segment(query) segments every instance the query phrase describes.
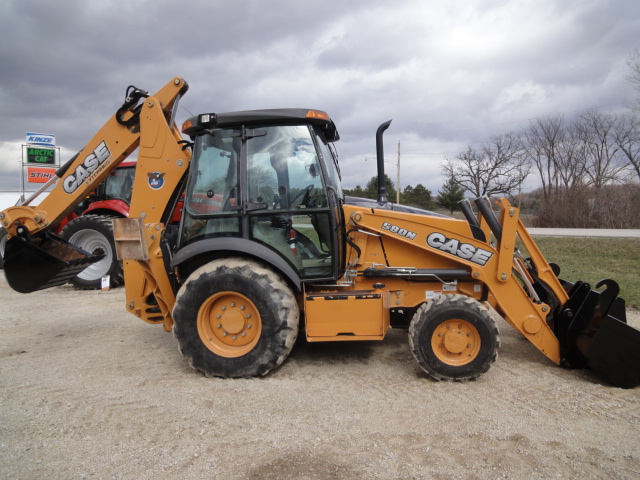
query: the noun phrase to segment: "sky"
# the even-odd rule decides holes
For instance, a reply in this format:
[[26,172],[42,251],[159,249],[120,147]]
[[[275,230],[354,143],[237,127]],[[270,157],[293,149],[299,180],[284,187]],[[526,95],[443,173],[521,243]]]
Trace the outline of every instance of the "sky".
[[133,85],[153,93],[175,76],[184,77],[191,87],[180,103],[177,121],[180,126],[191,114],[265,108],[298,107],[326,110],[335,122],[342,139],[337,143],[344,187],[364,186],[375,173],[375,131],[382,122],[393,120],[385,135],[385,168],[395,184],[400,147],[400,186],[422,184],[436,194],[445,181],[441,174],[441,162],[496,135],[526,128],[531,120],[559,114],[569,117],[589,108],[623,112],[633,97],[627,62],[632,51],[640,46],[640,2],[636,0],[463,0],[353,0],[191,0],[185,3],[166,0],[58,0],[52,3],[33,0],[0,0],[0,191],[19,190],[22,153],[26,132],[55,134],[63,163],[82,148],[123,102],[126,86]]

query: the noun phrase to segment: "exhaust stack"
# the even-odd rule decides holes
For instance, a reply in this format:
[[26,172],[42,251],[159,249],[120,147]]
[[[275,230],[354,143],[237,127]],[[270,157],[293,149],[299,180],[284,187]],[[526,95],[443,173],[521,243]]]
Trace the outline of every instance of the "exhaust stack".
[[384,156],[383,139],[382,139],[384,131],[389,128],[392,121],[391,119],[378,127],[376,134],[376,149],[377,159],[378,181],[378,203],[382,205],[388,203],[386,188],[384,166]]

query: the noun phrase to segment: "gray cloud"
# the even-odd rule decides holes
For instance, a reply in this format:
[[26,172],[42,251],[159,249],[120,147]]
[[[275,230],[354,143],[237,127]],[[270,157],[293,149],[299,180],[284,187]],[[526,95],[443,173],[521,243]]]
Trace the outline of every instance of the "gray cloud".
[[131,2],[64,0],[53,3],[30,0],[0,1],[0,189],[15,189],[20,153],[19,146],[26,131],[53,132],[66,155],[79,150],[122,102],[126,86],[132,84],[153,92],[177,74],[187,79],[191,87],[181,104],[180,123],[191,113],[294,106],[326,109],[336,122],[343,139],[338,143],[345,185],[363,184],[376,172],[372,164],[363,160],[375,152],[374,131],[383,120],[395,119],[386,134],[386,154],[394,162],[397,143],[402,142],[403,185],[421,183],[436,192],[442,184],[440,161],[491,135],[527,126],[527,119],[559,113],[574,112],[594,106],[620,109],[633,92],[626,82],[626,59],[636,45],[640,22],[640,3],[624,1],[498,1],[484,2],[399,0],[395,2],[371,1],[219,1],[196,0],[181,4],[164,0]]

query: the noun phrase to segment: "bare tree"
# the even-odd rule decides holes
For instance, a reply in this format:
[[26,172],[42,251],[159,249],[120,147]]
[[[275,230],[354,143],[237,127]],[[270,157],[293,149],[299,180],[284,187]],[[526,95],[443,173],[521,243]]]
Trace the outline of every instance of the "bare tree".
[[589,179],[589,183],[597,188],[601,188],[607,184],[620,181],[622,173],[628,165],[628,161],[620,154],[620,148],[615,141],[615,132],[618,124],[616,116],[604,113],[594,109],[591,109],[580,115],[576,126],[578,134],[586,149],[587,159],[585,172]]
[[579,131],[575,124],[571,124],[565,129],[562,141],[557,148],[556,169],[559,185],[563,188],[565,192],[572,192],[585,185],[585,176],[588,150],[585,145],[581,140]]
[[531,165],[536,169],[542,184],[543,197],[547,198],[558,189],[558,162],[559,148],[564,136],[564,122],[563,118],[558,116],[538,119],[534,122],[531,122],[529,128],[523,131],[524,147],[524,155]]
[[636,93],[636,97],[632,108],[638,113],[640,113],[640,49],[636,48],[631,54],[628,59],[627,64],[630,68],[630,72],[627,78],[632,85]]
[[640,181],[640,118],[629,114],[620,116],[618,124],[614,134],[614,139],[616,144],[631,166],[634,170]]
[[518,135],[514,133],[509,133],[492,137],[489,142],[483,143],[479,149],[475,149],[469,146],[467,150],[457,155],[455,159],[447,159],[442,166],[442,172],[445,177],[450,178],[457,184],[476,196],[509,195],[513,194],[523,182],[529,173],[529,167],[524,158],[522,144]]

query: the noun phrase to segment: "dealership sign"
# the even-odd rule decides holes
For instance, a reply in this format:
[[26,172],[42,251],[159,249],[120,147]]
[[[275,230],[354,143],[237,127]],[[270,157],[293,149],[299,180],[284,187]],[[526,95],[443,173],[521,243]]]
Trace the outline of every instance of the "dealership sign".
[[44,134],[40,133],[26,132],[26,143],[29,145],[37,145],[42,146],[55,147],[55,134]]
[[33,164],[56,164],[56,148],[41,148],[30,146],[26,146],[26,163]]
[[55,168],[43,167],[35,167],[29,166],[27,169],[27,183],[46,183],[55,176],[56,170]]

